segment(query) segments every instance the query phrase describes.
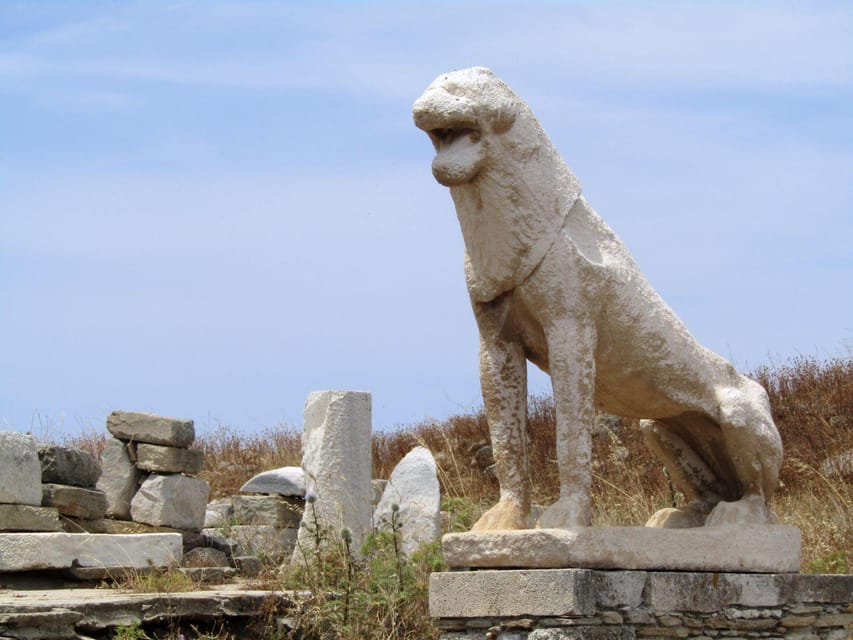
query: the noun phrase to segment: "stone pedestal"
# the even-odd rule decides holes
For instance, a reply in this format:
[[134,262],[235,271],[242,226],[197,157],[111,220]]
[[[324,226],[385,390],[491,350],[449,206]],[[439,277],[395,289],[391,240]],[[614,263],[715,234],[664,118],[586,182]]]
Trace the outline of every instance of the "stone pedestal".
[[441,640],[557,640],[713,637],[775,637],[838,640],[850,638],[853,631],[853,575],[822,575],[602,570],[584,569],[506,569],[433,573],[430,582],[430,612],[442,632]]
[[800,564],[801,532],[796,527],[776,525],[728,525],[685,529],[662,529],[650,527],[582,527],[574,529],[537,529],[449,534],[442,538],[443,551],[448,567],[455,568],[530,568],[534,569],[567,568],[755,572],[797,572]]
[[442,640],[547,640],[715,637],[779,637],[818,640],[843,640],[853,636],[853,575],[798,575],[801,531],[793,527],[770,525],[744,525],[672,530],[643,527],[580,528],[571,530],[545,529],[444,535],[442,545],[447,565],[456,571],[432,573],[429,592],[430,612],[443,632]]

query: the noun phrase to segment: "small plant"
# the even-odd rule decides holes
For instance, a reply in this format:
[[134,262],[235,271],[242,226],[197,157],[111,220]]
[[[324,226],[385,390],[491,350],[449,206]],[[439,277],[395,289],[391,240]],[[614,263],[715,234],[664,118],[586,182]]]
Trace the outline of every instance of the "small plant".
[[[291,566],[285,581],[286,587],[299,590],[307,588],[311,594],[294,617],[294,628],[287,637],[308,640],[425,640],[439,636],[427,612],[428,573],[444,567],[438,544],[425,546],[409,559],[402,551],[401,538],[402,521],[399,507],[394,504],[388,528],[372,532],[357,554],[353,546],[352,532],[346,528],[335,534],[314,515],[305,525],[311,537],[312,549],[299,545],[300,560]],[[307,509],[315,509],[313,502],[308,502]]]
[[113,638],[115,640],[152,640],[150,636],[145,633],[139,623],[134,623],[130,625],[119,626],[115,631]]

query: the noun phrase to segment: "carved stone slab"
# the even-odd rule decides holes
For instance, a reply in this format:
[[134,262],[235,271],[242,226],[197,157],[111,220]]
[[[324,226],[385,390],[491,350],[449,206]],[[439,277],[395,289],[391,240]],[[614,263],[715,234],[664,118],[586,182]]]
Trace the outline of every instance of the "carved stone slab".
[[182,536],[176,533],[128,535],[49,533],[0,533],[0,572],[18,572],[45,569],[61,569],[74,567],[133,568],[164,567],[179,563],[182,555]]
[[444,535],[442,542],[445,559],[449,568],[569,568],[648,570],[713,571],[773,573],[798,572],[800,563],[801,531],[795,527],[776,525],[739,525],[682,529],[661,529],[649,527],[587,527],[572,529],[534,529],[511,531],[471,532]]

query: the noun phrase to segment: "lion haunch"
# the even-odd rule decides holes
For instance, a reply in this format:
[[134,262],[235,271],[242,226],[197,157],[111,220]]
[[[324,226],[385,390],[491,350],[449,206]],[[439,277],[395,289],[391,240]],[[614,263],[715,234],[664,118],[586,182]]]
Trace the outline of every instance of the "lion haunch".
[[[480,378],[500,485],[500,500],[474,525],[475,530],[518,529],[530,526],[571,528],[590,524],[590,432],[596,409],[639,419],[646,441],[688,500],[684,507],[657,512],[648,523],[654,526],[681,527],[734,523],[766,523],[774,520],[766,504],[776,489],[783,450],[764,389],[736,371],[730,363],[701,346],[645,279],[625,246],[582,196],[580,186],[525,103],[487,68],[472,68],[441,75],[414,104],[414,123],[428,134],[437,152],[432,167],[435,178],[450,189],[465,242],[465,275],[480,334]],[[530,524],[530,480],[525,441],[527,359],[551,375],[557,414],[557,452],[561,498]]]

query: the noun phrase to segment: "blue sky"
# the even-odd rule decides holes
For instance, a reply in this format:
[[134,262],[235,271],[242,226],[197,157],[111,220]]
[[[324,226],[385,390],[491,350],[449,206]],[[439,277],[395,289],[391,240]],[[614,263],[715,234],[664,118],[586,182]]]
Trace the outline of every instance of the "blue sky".
[[[796,356],[849,356],[853,350],[853,16],[850,3],[634,3],[20,2],[0,1],[0,428],[56,435],[103,429],[106,414],[117,408],[193,418],[201,431],[222,423],[247,433],[284,422],[300,428],[303,402],[309,390],[332,388],[372,391],[376,430],[469,410],[480,403],[476,361],[477,335],[462,276],[462,242],[450,197],[430,176],[431,144],[411,123],[411,105],[434,76],[471,65],[489,66],[526,99],[583,185],[585,196],[626,243],[653,284],[701,342],[746,369]],[[530,380],[534,392],[549,389],[541,373]]]

